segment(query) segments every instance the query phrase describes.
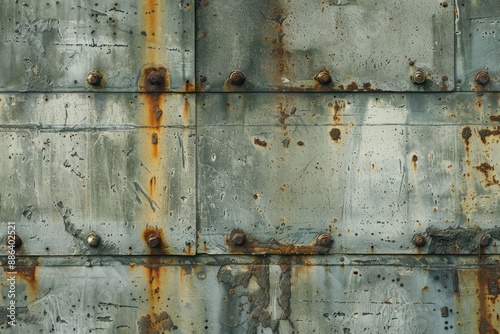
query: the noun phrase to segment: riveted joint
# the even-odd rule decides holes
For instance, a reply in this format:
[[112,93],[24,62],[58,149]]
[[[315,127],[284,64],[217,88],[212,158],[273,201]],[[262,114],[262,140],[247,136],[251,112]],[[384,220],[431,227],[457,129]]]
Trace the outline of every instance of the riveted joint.
[[323,233],[317,236],[319,237],[316,238],[316,242],[318,246],[325,247],[331,247],[333,240],[332,236],[329,234]]
[[491,238],[490,234],[486,234],[482,236],[480,240],[480,246],[485,247],[489,245]]
[[413,237],[412,241],[415,246],[417,247],[421,247],[425,245],[426,243],[426,239],[424,235],[420,234],[415,234]]
[[86,79],[89,85],[94,86],[99,86],[102,80],[102,75],[100,72],[96,71],[93,71],[89,72]]
[[21,238],[16,234],[14,235],[10,235],[10,234],[6,237],[5,242],[5,244],[10,247],[18,248],[22,246],[23,242]]
[[476,74],[475,80],[478,85],[483,86],[487,85],[490,81],[490,77],[487,71],[481,71]]
[[164,78],[164,74],[160,71],[153,71],[148,74],[148,80],[151,85],[155,86],[159,86],[163,85],[165,81]]
[[246,76],[243,72],[239,71],[234,71],[230,73],[229,78],[229,82],[234,85],[241,86],[239,85],[243,85],[246,80]]
[[325,85],[327,85],[331,83],[332,82],[332,78],[330,73],[328,71],[324,70],[322,71],[320,71],[316,76],[316,78],[320,84]]
[[247,237],[245,232],[241,231],[232,231],[230,237],[231,242],[235,245],[239,246],[243,245],[246,241]]
[[92,247],[96,247],[100,244],[101,240],[101,237],[95,232],[93,231],[89,233],[86,240],[88,245]]
[[417,70],[411,75],[411,79],[414,84],[422,84],[426,81],[427,77],[425,73],[421,70]]
[[158,234],[154,233],[152,233],[148,236],[147,241],[148,245],[153,248],[157,248],[162,243],[161,238]]

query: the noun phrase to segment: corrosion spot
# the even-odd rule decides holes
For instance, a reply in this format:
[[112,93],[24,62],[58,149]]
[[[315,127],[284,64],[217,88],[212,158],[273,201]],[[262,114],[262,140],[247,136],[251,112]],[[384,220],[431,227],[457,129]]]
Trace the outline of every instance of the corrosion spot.
[[359,90],[359,88],[357,84],[358,83],[352,82],[351,83],[347,85],[345,90],[348,91],[355,91]]
[[139,91],[144,92],[163,92],[169,89],[170,85],[169,76],[168,72],[166,68],[161,66],[147,66],[142,69],[142,71],[139,86]]
[[302,146],[304,146],[305,145],[303,141],[299,141],[298,140],[297,145]]
[[490,136],[500,135],[500,127],[497,127],[495,130],[483,129],[480,130],[479,133],[481,140],[485,145],[486,143],[486,139],[489,135]]
[[484,174],[485,178],[486,186],[490,186],[492,185],[499,184],[499,182],[493,174],[490,178],[490,172],[494,171],[494,167],[489,164],[485,162],[484,162],[477,166],[475,168]]
[[469,127],[464,127],[462,131],[462,137],[467,145],[469,145],[469,139],[471,138],[472,134],[471,128]]
[[174,324],[172,320],[167,312],[164,311],[159,314],[154,313],[146,315],[142,317],[137,321],[138,331],[139,334],[159,333],[163,333],[167,331],[171,332],[175,328]]
[[267,142],[264,140],[262,140],[256,137],[254,137],[254,144],[262,147],[267,147]]
[[500,115],[492,115],[494,116],[490,116],[490,121],[495,122],[500,122]]
[[418,160],[418,156],[414,155],[412,157],[412,161],[416,163]]
[[253,198],[256,200],[258,200],[260,197],[258,193],[254,193]]
[[168,245],[166,245],[165,240],[166,240],[164,234],[163,229],[156,228],[150,227],[146,227],[143,232],[143,239],[148,246],[151,255],[157,255],[168,254]]
[[330,136],[332,140],[336,142],[340,140],[341,138],[341,131],[337,128],[332,128],[330,132]]

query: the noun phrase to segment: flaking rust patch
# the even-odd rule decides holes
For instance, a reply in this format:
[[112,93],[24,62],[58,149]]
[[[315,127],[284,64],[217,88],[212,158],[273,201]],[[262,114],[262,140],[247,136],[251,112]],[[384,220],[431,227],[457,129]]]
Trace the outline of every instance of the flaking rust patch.
[[144,334],[163,333],[167,331],[172,332],[176,327],[168,313],[163,310],[160,314],[152,313],[153,314],[148,314],[142,317],[137,321],[138,331],[139,334]]
[[430,227],[426,231],[431,240],[428,251],[428,254],[478,254],[480,249],[480,240],[484,235],[489,234],[491,238],[500,239],[500,228],[487,229],[483,230],[479,228],[468,228],[468,229],[460,227],[455,229],[451,228],[443,230]]

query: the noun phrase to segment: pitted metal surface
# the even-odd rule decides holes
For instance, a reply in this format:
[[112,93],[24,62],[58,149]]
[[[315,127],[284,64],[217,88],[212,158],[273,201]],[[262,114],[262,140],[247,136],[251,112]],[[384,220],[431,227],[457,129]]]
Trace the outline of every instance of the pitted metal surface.
[[[498,92],[498,28],[500,4],[493,0],[448,2],[439,0],[407,1],[332,0],[319,2],[287,1],[157,0],[88,2],[80,0],[5,2],[0,15],[0,139],[4,147],[0,152],[0,333],[268,333],[419,333],[499,333],[499,282],[500,96]],[[16,327],[7,324],[11,298],[16,301]],[[10,268],[13,251],[17,257],[15,269]],[[15,297],[9,279],[15,274]]]

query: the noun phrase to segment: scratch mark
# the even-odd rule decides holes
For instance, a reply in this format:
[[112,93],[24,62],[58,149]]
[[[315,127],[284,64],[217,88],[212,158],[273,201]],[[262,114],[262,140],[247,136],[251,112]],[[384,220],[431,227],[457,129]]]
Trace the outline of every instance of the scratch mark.
[[149,196],[147,194],[140,186],[137,182],[134,182],[135,190],[138,191],[143,194],[143,195],[148,201],[153,212],[155,212],[157,207],[158,209],[160,208],[154,200]]

